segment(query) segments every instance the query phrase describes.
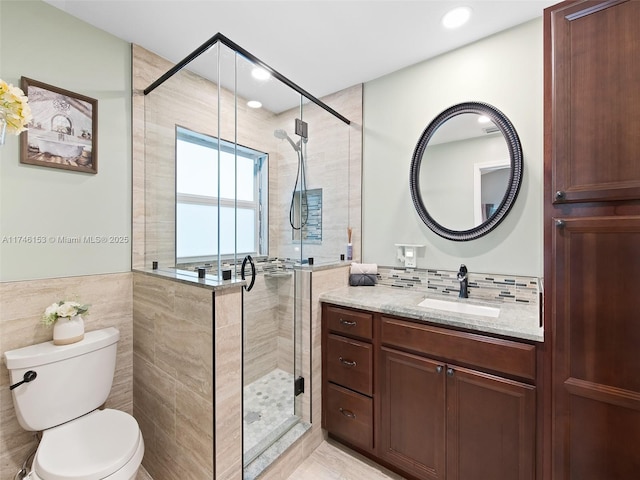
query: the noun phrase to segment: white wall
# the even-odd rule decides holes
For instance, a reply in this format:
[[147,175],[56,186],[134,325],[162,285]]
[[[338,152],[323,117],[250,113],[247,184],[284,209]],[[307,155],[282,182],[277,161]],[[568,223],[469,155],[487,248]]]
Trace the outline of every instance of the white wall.
[[[363,260],[389,266],[396,265],[394,243],[423,244],[427,246],[419,251],[418,267],[456,270],[464,262],[471,272],[495,273],[542,276],[542,196],[543,142],[542,123],[543,101],[543,24],[540,18],[454,51],[366,83],[364,91]],[[496,229],[480,239],[466,242],[456,242],[443,239],[430,231],[420,219],[413,206],[409,188],[409,169],[414,148],[422,132],[434,117],[449,106],[466,101],[478,101],[490,104],[500,110],[511,120],[521,140],[524,156],[524,175],[520,193],[509,215]]]
[[[59,169],[22,164],[19,160],[19,137],[8,136],[6,144],[0,148],[0,281],[7,281],[121,272],[129,271],[131,263],[131,57],[129,44],[40,1],[4,1],[0,1],[0,78],[18,87],[22,76],[81,94],[98,100],[98,173],[94,175]],[[59,236],[129,237],[124,243],[65,244],[57,240]],[[43,237],[47,243],[28,243],[23,237]]]

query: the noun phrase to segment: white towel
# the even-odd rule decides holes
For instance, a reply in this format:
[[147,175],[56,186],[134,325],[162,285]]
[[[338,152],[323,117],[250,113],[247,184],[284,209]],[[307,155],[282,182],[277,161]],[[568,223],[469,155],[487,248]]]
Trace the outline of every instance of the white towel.
[[358,274],[377,275],[377,264],[373,264],[355,263],[355,262],[351,264],[350,273],[353,274]]

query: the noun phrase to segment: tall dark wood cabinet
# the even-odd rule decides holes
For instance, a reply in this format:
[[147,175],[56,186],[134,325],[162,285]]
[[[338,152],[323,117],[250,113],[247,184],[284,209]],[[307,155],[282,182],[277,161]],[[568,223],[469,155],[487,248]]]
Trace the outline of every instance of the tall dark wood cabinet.
[[636,286],[640,273],[640,1],[569,1],[547,8],[544,14],[545,60],[545,329],[551,352],[550,363],[551,381],[550,414],[545,419],[545,478],[556,480],[628,480],[640,478],[640,289]]

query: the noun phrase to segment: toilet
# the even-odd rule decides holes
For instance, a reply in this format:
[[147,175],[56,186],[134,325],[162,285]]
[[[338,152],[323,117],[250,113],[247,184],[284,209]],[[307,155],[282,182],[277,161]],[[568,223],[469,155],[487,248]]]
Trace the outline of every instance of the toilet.
[[143,458],[144,442],[137,422],[130,414],[114,409],[98,409],[106,400],[110,392],[114,376],[119,332],[116,328],[110,327],[85,333],[84,339],[74,344],[57,346],[51,341],[5,352],[4,360],[10,374],[13,402],[19,424],[27,431],[42,431],[42,437],[35,454],[31,468],[26,478],[33,480],[134,480]]

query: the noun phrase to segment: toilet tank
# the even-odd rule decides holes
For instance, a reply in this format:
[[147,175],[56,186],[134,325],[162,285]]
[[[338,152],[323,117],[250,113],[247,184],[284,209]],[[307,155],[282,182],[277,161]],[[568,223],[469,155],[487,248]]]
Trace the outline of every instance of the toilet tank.
[[9,351],[4,353],[4,360],[10,375],[11,385],[23,380],[25,372],[32,370],[37,374],[36,378],[13,389],[12,394],[14,405],[19,423],[26,431],[41,431],[66,422],[96,409],[105,402],[110,392],[115,370],[117,343],[119,339],[119,332],[116,328],[111,327],[86,333],[83,340],[74,344],[58,346],[51,341]]

